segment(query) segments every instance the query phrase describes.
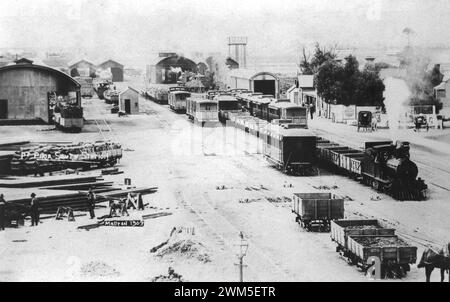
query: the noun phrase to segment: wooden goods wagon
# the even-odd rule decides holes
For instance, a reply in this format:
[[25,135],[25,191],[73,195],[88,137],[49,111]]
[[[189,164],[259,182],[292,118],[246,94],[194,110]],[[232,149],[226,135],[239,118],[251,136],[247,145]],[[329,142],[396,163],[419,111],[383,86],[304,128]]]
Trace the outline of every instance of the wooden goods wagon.
[[335,195],[331,193],[295,193],[293,199],[293,206],[292,210],[296,215],[296,222],[300,223],[302,227],[309,231],[313,229],[328,231],[332,220],[340,219],[344,218],[344,203],[343,199],[339,198]]
[[377,220],[338,220],[331,222],[331,239],[337,243],[336,251],[348,259],[351,263],[360,267],[365,270],[372,266],[373,257],[379,258],[380,263],[381,277],[392,276],[402,277],[411,269],[409,265],[415,263],[417,258],[417,247],[412,246],[395,235],[395,229],[383,227]]

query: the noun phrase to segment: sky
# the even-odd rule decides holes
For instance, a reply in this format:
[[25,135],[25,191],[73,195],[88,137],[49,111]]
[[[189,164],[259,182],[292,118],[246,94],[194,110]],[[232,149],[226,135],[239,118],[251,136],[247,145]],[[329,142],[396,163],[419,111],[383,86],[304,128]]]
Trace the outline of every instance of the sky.
[[304,45],[311,45],[318,40],[321,44],[358,47],[384,47],[401,48],[407,43],[406,35],[401,33],[405,27],[412,28],[415,33],[410,39],[417,45],[450,45],[450,1],[446,0],[144,0],[0,0],[0,48],[22,48],[35,47],[49,49],[69,48],[79,52],[86,50],[113,56],[141,56],[160,51],[176,52],[197,51],[227,53],[227,36],[248,36],[248,54],[266,56],[298,53]]

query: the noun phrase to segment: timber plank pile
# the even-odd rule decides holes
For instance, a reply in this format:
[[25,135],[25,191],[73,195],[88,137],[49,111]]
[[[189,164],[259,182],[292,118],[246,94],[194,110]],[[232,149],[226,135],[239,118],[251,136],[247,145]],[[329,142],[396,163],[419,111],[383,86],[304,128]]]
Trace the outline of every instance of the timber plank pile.
[[59,186],[69,184],[94,183],[101,179],[97,176],[79,176],[77,175],[73,176],[69,175],[64,177],[58,176],[40,177],[36,178],[22,177],[17,177],[13,179],[8,180],[4,180],[0,183],[0,187],[13,188],[27,188],[36,187]]
[[[20,189],[23,188],[37,188],[33,191],[37,194],[41,214],[55,214],[59,206],[70,207],[75,211],[88,210],[87,193],[91,187],[96,196],[96,203],[101,203],[109,200],[126,198],[129,193],[134,194],[139,193],[143,195],[154,193],[157,191],[157,187],[127,187],[115,186],[112,181],[104,181],[100,176],[82,176],[72,177],[46,177],[45,179],[39,178],[33,179],[27,182],[14,180],[10,181],[2,181],[1,186],[8,188]],[[31,198],[27,197],[8,201],[8,207],[13,208],[25,208],[29,206]],[[41,192],[48,192],[51,190],[59,190],[54,194],[49,194],[42,196],[38,190],[44,190]]]

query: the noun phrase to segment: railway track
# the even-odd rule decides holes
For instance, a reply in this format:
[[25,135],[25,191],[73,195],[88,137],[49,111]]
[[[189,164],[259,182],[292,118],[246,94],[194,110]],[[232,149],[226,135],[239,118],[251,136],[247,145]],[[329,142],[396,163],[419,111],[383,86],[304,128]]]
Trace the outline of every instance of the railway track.
[[[209,197],[206,192],[200,196],[193,197],[196,201],[195,206],[192,202],[188,202],[181,191],[177,191],[176,194],[177,201],[192,214],[196,217],[201,226],[205,228],[209,231],[209,235],[213,237],[219,245],[227,249],[230,254],[237,254],[236,244],[238,243],[237,239],[241,229],[237,227],[215,209]],[[270,256],[266,255],[261,247],[257,243],[250,239],[246,238],[251,250],[251,256],[245,258],[245,261],[248,265],[246,272],[258,280],[286,280],[286,276],[290,280],[295,280],[293,274],[286,269],[280,268],[280,263],[275,262]],[[270,267],[267,270],[267,275],[263,276],[256,273],[252,267],[259,267],[263,264]],[[208,211],[204,210],[208,207]]]

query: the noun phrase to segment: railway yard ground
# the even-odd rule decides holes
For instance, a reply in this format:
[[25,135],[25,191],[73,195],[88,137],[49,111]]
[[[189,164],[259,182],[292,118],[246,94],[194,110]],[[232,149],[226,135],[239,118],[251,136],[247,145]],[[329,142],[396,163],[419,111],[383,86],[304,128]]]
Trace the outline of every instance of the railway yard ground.
[[[337,253],[328,233],[307,232],[296,223],[291,208],[292,193],[309,192],[331,192],[345,199],[345,216],[350,219],[367,218],[379,219],[396,230],[403,240],[418,247],[418,259],[427,246],[438,247],[449,240],[450,221],[447,217],[450,207],[448,196],[450,190],[449,133],[444,141],[435,137],[448,129],[417,133],[410,130],[402,130],[392,134],[386,128],[372,133],[357,132],[355,127],[332,123],[323,119],[310,120],[310,127],[316,134],[344,144],[360,147],[367,140],[391,139],[392,135],[411,142],[411,159],[418,164],[419,174],[429,186],[429,198],[425,201],[398,201],[345,177],[322,170],[318,176],[288,176],[271,167],[261,154],[256,138],[239,130],[227,127],[201,128],[188,121],[186,115],[173,113],[169,108],[144,99],[140,101],[141,115],[120,117],[109,113],[110,106],[96,98],[82,100],[87,122],[81,133],[69,134],[51,130],[52,126],[1,126],[1,141],[90,141],[108,139],[122,144],[124,151],[119,167],[125,174],[108,176],[107,180],[122,182],[124,178],[131,178],[133,185],[159,187],[156,193],[144,196],[144,200],[148,205],[144,212],[130,211],[130,219],[139,219],[143,215],[164,212],[172,214],[145,220],[144,227],[117,228],[102,226],[88,230],[76,228],[93,222],[86,216],[76,217],[76,221],[44,219],[38,227],[29,227],[31,220],[25,220],[25,226],[0,233],[0,281],[150,281],[161,275],[166,276],[169,266],[186,281],[238,281],[237,256],[240,241],[239,233],[243,232],[249,246],[245,259],[244,281],[366,281],[365,273],[349,264]],[[413,265],[405,278],[387,281],[424,281],[424,272]],[[108,212],[108,208],[96,208],[96,216],[100,217]],[[16,191],[4,189],[6,201]],[[431,281],[438,281],[440,277],[436,272]],[[170,234],[174,228],[183,232]]]

